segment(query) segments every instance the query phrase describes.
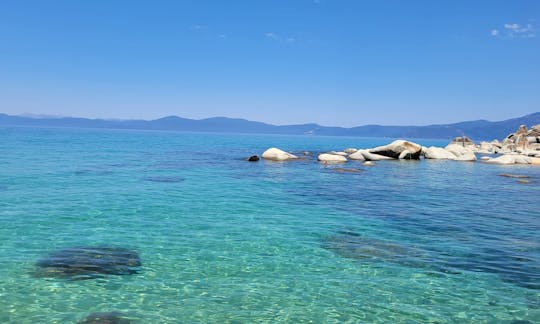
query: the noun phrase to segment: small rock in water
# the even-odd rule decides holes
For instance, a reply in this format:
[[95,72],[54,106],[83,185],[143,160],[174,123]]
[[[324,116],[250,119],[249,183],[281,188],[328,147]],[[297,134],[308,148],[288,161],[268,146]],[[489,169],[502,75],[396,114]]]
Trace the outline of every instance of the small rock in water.
[[347,162],[347,160],[344,156],[332,154],[324,153],[322,154],[320,154],[317,159],[321,162],[332,163],[342,163]]
[[141,262],[137,252],[125,248],[107,247],[75,247],[64,249],[51,253],[48,257],[37,262],[38,269],[35,273],[36,277],[75,279],[89,279],[103,276],[104,275],[128,275],[137,273],[141,264]]
[[130,320],[122,316],[122,314],[118,312],[97,312],[88,315],[83,321],[78,322],[78,324],[130,324],[131,322]]
[[250,156],[248,159],[249,162],[255,162],[260,160],[260,158],[256,155],[252,155],[254,156]]
[[516,183],[527,184],[531,183],[531,181],[529,180],[521,179],[516,181],[518,182]]
[[512,178],[523,179],[529,178],[531,177],[527,175],[511,174],[506,173],[504,174],[499,174],[499,176]]
[[352,168],[333,168],[332,170],[336,172],[345,173],[360,173],[364,171],[364,170]]
[[371,161],[367,161],[362,164],[365,166],[375,166],[375,163]]

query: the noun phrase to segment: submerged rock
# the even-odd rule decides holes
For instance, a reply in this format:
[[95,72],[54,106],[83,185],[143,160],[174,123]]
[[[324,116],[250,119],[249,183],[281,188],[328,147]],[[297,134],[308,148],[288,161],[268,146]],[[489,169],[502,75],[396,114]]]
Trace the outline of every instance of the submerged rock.
[[123,315],[119,312],[95,312],[97,313],[92,313],[87,316],[84,320],[78,322],[78,324],[129,324],[133,322],[127,318],[123,317]]
[[389,262],[402,265],[415,266],[419,259],[424,253],[420,250],[390,241],[363,236],[354,232],[346,231],[341,231],[334,235],[327,237],[323,242],[322,247],[335,253],[345,258],[353,259],[364,262]]
[[403,140],[397,140],[385,146],[379,146],[368,151],[371,153],[376,154],[388,157],[395,159],[419,159],[422,149],[420,145],[415,143]]
[[255,155],[251,156],[248,159],[249,162],[255,162],[260,160],[259,156]]
[[360,173],[364,171],[364,170],[353,168],[332,168],[332,172],[333,171],[341,173]]
[[462,271],[492,273],[498,275],[502,280],[530,289],[540,289],[540,266],[537,260],[526,255],[520,250],[513,251],[500,248],[473,247],[466,253],[459,249],[455,251],[445,249],[441,250],[427,246],[422,249],[405,244],[391,241],[366,237],[350,231],[341,231],[327,238],[322,242],[322,247],[343,257],[357,260],[361,262],[387,262],[409,267],[421,268],[427,271],[434,271],[442,273],[458,274]]
[[515,178],[520,179],[524,179],[529,178],[531,177],[527,175],[513,174],[503,173],[505,174],[499,174],[499,176],[504,177]]
[[99,277],[105,275],[128,275],[137,273],[141,264],[141,262],[137,252],[125,248],[109,247],[75,247],[64,249],[51,253],[48,257],[38,261],[36,265],[38,269],[35,274],[38,277],[60,278],[71,279],[89,279]]
[[524,179],[521,179],[517,180],[517,183],[526,184],[530,184],[531,182],[531,180]]
[[290,153],[289,153],[277,148],[269,148],[262,154],[262,158],[268,160],[279,161],[283,161],[295,159],[298,159],[298,157]]
[[152,182],[171,183],[176,183],[183,182],[185,179],[181,177],[173,176],[147,176],[149,177],[145,177],[144,180]]

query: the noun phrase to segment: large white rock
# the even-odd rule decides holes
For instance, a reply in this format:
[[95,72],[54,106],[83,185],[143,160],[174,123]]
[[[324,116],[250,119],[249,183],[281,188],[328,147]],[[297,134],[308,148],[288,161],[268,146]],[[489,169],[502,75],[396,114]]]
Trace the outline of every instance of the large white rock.
[[297,159],[298,157],[294,155],[277,148],[269,148],[262,154],[262,158],[269,160],[278,161],[284,161],[288,160]]
[[369,152],[380,155],[385,156],[396,159],[396,158],[403,159],[419,159],[421,153],[422,147],[418,144],[411,142],[403,140],[397,140],[387,145],[381,146],[369,150]]
[[347,156],[348,154],[348,153],[341,151],[335,152],[337,151],[332,151],[327,153],[330,154],[343,156]]
[[348,154],[352,154],[358,151],[358,149],[354,148],[348,148],[343,151]]
[[333,154],[323,153],[318,156],[318,160],[322,162],[333,163],[340,163],[347,162],[347,158],[344,157],[344,156]]
[[458,161],[476,161],[477,159],[475,153],[470,148],[461,146],[462,145],[456,144],[450,144],[445,147],[445,149],[455,155],[455,160]]
[[487,163],[500,164],[506,165],[513,164],[530,164],[532,159],[527,157],[527,156],[515,154],[507,154],[505,155],[499,156],[499,157],[491,159],[485,162]]
[[365,160],[365,158],[361,151],[365,151],[363,150],[357,150],[357,151],[349,155],[348,158],[352,160]]
[[363,149],[359,150],[353,154],[349,155],[349,158],[355,160],[379,161],[382,160],[393,160],[393,158],[385,156],[372,153],[367,150]]
[[456,159],[456,155],[445,149],[440,147],[439,147],[432,146],[428,148],[424,148],[423,152],[426,159],[443,159],[454,160]]

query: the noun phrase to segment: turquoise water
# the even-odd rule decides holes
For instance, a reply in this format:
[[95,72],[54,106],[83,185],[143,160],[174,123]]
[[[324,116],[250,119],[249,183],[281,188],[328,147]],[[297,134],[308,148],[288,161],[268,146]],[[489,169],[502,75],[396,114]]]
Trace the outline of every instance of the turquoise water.
[[[119,312],[136,323],[263,322],[442,323],[540,321],[540,168],[440,161],[403,161],[379,162],[372,168],[351,161],[345,166],[364,169],[359,173],[340,173],[316,162],[316,152],[354,147],[369,147],[390,142],[386,139],[362,139],[334,137],[202,134],[100,130],[3,128],[0,133],[0,323],[67,323],[80,321],[93,312]],[[83,246],[126,248],[138,252],[142,265],[136,274],[109,275],[83,280],[36,276],[36,263],[57,250]],[[314,152],[308,160],[287,163],[247,162],[242,159],[272,146],[296,152]],[[532,176],[530,184],[517,183],[516,179],[500,177],[500,173],[515,173]],[[444,144],[436,141],[419,141],[423,145]]]

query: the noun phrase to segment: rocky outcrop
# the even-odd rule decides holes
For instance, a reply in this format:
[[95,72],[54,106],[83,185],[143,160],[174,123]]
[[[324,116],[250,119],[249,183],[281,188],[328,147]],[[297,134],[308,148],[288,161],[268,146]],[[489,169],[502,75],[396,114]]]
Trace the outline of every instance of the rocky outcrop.
[[396,159],[414,159],[416,160],[420,158],[422,147],[418,144],[411,142],[403,140],[397,140],[385,146],[380,146],[368,151],[371,153]]
[[347,158],[344,157],[344,156],[333,154],[325,153],[318,155],[318,161],[328,163],[342,163],[347,162]]
[[298,159],[298,157],[290,153],[289,153],[277,148],[269,148],[262,154],[262,158],[267,160],[278,161],[285,161],[289,160]]
[[455,144],[460,146],[470,148],[468,149],[474,150],[475,146],[474,142],[469,138],[467,136],[463,136],[461,137],[457,137],[452,140],[449,144]]
[[450,144],[445,147],[445,149],[454,155],[456,161],[476,161],[477,159],[475,154],[473,150],[469,148],[456,144]]
[[540,157],[540,125],[535,125],[529,130],[525,125],[521,125],[515,133],[511,133],[503,140],[501,150],[502,153],[510,153],[514,152],[535,156],[537,153]]
[[444,148],[431,146],[431,147],[423,149],[424,157],[427,159],[441,159],[454,160],[456,159],[456,155],[445,149]]

